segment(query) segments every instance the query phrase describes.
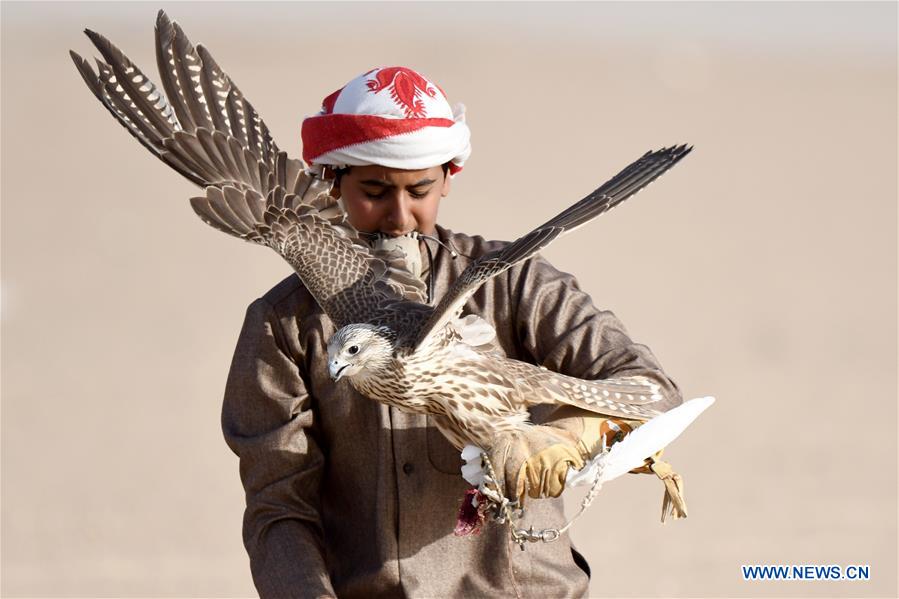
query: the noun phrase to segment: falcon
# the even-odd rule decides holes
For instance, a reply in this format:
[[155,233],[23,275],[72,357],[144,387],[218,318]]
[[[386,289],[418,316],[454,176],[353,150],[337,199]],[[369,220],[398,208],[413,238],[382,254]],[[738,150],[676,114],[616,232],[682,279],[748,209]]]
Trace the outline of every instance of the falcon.
[[204,189],[204,195],[190,198],[192,208],[204,222],[230,235],[274,249],[288,262],[337,329],[327,345],[329,371],[335,382],[344,379],[364,396],[406,411],[431,414],[438,429],[459,449],[471,444],[488,449],[496,435],[528,425],[528,408],[537,404],[567,404],[608,416],[646,421],[668,409],[657,385],[645,378],[582,380],[506,357],[497,346],[493,327],[478,315],[461,315],[466,302],[484,282],[536,254],[561,235],[591,221],[640,191],[687,155],[692,148],[682,144],[647,153],[574,205],[507,245],[474,259],[437,303],[428,305],[426,284],[407,270],[401,252],[375,251],[349,223],[339,201],[328,194],[328,184],[278,148],[267,127],[248,100],[202,45],[194,47],[177,24],[160,11],[154,28],[161,91],[128,57],[101,34],[84,31],[102,56],[96,71],[77,53],[69,52],[91,92],[144,147],[183,176]]

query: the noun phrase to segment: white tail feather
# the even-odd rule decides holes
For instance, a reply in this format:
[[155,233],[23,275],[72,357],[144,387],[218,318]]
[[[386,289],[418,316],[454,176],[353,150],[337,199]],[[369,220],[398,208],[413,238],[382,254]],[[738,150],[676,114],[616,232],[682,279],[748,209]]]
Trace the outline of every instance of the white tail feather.
[[579,471],[570,470],[566,482],[566,487],[593,484],[599,471],[599,485],[616,478],[642,465],[646,459],[667,446],[675,439],[706,409],[715,401],[715,397],[703,397],[690,400],[644,423],[619,442],[615,443],[608,452],[604,452],[598,455]]

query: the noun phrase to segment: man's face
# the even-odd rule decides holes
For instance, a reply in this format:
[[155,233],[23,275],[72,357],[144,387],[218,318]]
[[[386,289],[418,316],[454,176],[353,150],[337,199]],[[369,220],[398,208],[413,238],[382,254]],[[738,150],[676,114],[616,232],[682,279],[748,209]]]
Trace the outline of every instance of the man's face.
[[405,170],[374,165],[369,166],[354,166],[341,177],[339,185],[335,190],[343,200],[351,224],[358,230],[371,233],[379,232],[394,236],[416,231],[430,235],[435,235],[435,226],[440,199],[450,192],[450,179],[441,165],[422,170]]

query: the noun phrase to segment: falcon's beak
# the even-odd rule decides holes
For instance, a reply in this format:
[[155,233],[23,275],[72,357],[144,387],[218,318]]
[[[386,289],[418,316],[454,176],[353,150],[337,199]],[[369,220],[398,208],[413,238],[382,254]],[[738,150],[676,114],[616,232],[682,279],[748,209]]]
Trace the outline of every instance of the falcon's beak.
[[329,365],[329,369],[330,375],[333,381],[339,381],[342,376],[344,371],[349,367],[349,363],[342,363],[336,359],[331,361]]

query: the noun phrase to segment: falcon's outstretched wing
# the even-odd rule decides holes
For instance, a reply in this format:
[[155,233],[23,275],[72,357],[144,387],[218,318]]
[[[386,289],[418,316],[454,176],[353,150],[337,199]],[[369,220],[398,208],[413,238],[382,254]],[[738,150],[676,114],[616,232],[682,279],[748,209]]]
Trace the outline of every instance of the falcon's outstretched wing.
[[292,159],[279,149],[258,113],[203,46],[194,47],[180,28],[160,10],[156,25],[156,55],[165,96],[121,51],[102,35],[85,30],[105,61],[97,60],[98,73],[77,53],[69,52],[87,85],[114,117],[152,153],[197,185],[204,187],[207,195],[191,199],[192,208],[206,223],[227,233],[275,249],[291,264],[316,300],[337,326],[376,319],[385,306],[402,299],[424,302],[425,284],[404,270],[398,255],[373,256],[332,197],[319,196],[313,201],[302,201],[323,191],[320,181],[306,173],[302,161]]
[[498,368],[502,368],[521,388],[521,394],[529,401],[528,406],[545,403],[556,404],[566,404],[604,415],[639,420],[647,420],[674,407],[661,392],[659,384],[644,376],[620,376],[606,379],[584,380],[554,372],[543,367],[515,360],[504,359],[496,362]]
[[505,271],[513,265],[534,255],[562,234],[571,231],[616,206],[642,189],[664,173],[692,150],[692,146],[681,145],[648,152],[589,195],[542,225],[518,239],[499,249],[481,256],[469,265],[452,285],[419,331],[412,346],[417,349],[432,335],[442,330],[446,323],[458,317],[465,303],[485,281]]

